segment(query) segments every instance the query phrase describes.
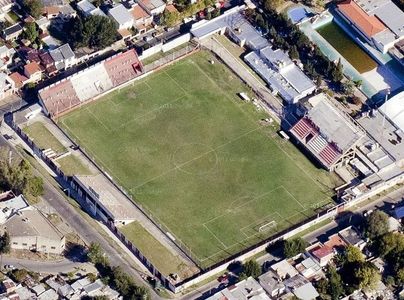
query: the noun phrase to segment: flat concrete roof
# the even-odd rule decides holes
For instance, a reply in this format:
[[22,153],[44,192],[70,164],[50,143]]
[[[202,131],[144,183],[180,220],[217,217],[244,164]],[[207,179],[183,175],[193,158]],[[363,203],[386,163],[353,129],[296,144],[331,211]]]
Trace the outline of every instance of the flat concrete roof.
[[333,141],[344,152],[350,148],[360,140],[364,136],[364,132],[361,131],[359,127],[355,125],[351,119],[332,104],[325,94],[322,93],[310,98],[307,103],[308,109],[307,117],[315,123],[319,130],[329,141]]
[[209,21],[204,20],[197,23],[192,26],[191,32],[196,38],[202,39],[215,33],[219,32],[224,29],[230,30],[234,36],[235,36],[240,40],[242,40],[251,45],[256,49],[260,49],[269,45],[268,41],[258,33],[258,32],[245,18],[241,13],[246,8],[243,6],[238,6],[225,12],[224,14]]
[[39,236],[50,239],[57,240],[61,240],[63,236],[40,212],[35,209],[27,209],[19,211],[19,213],[11,217],[4,225],[11,236]]
[[113,219],[117,221],[121,220],[125,221],[137,219],[136,218],[137,211],[133,203],[114,186],[102,173],[94,176],[75,175],[79,182],[92,194],[94,198],[98,200],[99,204],[110,214]]

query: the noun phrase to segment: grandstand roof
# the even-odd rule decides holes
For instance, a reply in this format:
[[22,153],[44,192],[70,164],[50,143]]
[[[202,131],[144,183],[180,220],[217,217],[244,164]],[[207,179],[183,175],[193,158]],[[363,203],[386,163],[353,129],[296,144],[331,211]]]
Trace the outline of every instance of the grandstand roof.
[[319,94],[309,99],[306,106],[308,110],[307,114],[292,127],[290,131],[300,142],[304,144],[321,163],[329,169],[344,153],[350,149],[360,141],[364,134],[353,122],[350,118],[339,111],[327,98],[326,94]]
[[141,64],[134,49],[120,53],[98,63],[70,76],[63,80],[44,88],[39,91],[39,96],[46,110],[51,116],[55,116],[64,112],[86,101],[128,81],[140,75],[143,71]]
[[338,9],[348,18],[365,34],[369,37],[371,37],[376,34],[386,29],[386,27],[379,19],[374,16],[369,16],[359,5],[352,0],[346,0],[338,5]]

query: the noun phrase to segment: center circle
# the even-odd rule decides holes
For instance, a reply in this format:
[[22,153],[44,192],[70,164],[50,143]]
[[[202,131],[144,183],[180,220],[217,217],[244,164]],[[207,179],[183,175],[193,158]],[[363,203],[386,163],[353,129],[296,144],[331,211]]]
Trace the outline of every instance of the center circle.
[[215,171],[217,166],[218,160],[217,153],[213,148],[208,145],[199,143],[189,143],[181,146],[173,153],[172,160],[173,163],[177,169],[185,173],[195,175],[202,175],[211,173]]

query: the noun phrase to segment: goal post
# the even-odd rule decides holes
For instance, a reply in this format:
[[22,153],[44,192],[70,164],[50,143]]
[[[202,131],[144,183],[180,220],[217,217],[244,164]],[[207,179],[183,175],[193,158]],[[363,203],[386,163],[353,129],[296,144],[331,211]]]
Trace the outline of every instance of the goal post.
[[276,226],[276,222],[274,221],[271,221],[267,222],[263,224],[258,227],[258,232],[262,232],[273,228]]

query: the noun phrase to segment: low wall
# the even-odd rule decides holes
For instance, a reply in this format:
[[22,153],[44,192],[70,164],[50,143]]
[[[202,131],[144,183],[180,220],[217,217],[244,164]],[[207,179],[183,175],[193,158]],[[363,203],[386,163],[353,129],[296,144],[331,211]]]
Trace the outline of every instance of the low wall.
[[[175,288],[168,278],[161,273],[133,243],[129,241],[111,221],[108,222],[105,215],[94,215],[94,210],[89,205],[88,200],[92,201],[92,204],[97,206],[96,202],[90,200],[94,197],[85,191],[75,179],[75,177],[65,175],[61,169],[54,163],[52,159],[48,158],[43,152],[13,120],[12,115],[6,119],[6,122],[20,137],[32,150],[40,159],[46,163],[48,167],[52,169],[58,177],[57,179],[61,186],[70,190],[70,196],[76,200],[81,206],[81,207],[92,215],[99,218],[120,240],[143,264],[151,273],[161,281],[163,285],[174,292]],[[99,208],[95,209],[98,213]]]
[[157,44],[151,48],[145,49],[139,57],[140,60],[143,60],[147,58],[160,52],[164,53],[190,41],[192,37],[190,33],[189,33],[182,35],[173,39],[166,43],[161,43]]

